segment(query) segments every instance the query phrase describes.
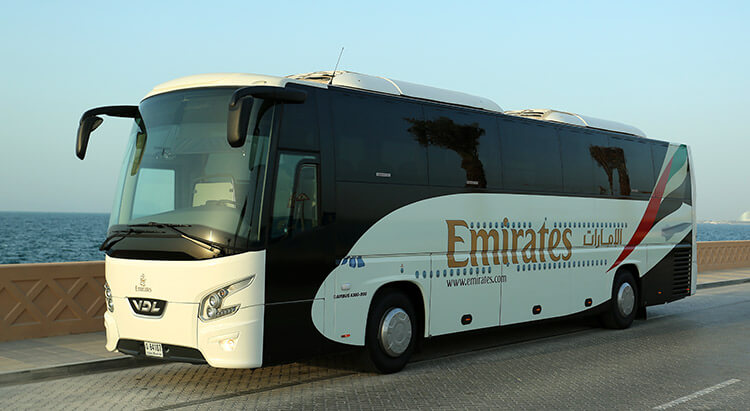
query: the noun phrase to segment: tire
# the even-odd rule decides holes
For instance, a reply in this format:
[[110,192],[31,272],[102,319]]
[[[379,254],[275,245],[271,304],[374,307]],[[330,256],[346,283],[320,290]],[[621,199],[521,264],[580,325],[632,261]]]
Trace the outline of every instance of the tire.
[[639,292],[635,279],[632,273],[626,269],[619,269],[616,274],[613,285],[612,296],[608,309],[601,316],[601,321],[604,327],[612,329],[624,329],[629,327],[634,320],[638,312]]
[[374,369],[381,373],[387,374],[397,372],[404,368],[414,351],[417,339],[417,326],[418,322],[413,305],[409,298],[401,292],[393,290],[386,290],[374,300],[371,306],[367,322],[365,343],[367,368]]

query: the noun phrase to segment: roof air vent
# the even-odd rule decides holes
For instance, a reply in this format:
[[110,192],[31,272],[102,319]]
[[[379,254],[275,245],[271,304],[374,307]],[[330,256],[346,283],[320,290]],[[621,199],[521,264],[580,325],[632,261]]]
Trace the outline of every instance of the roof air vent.
[[590,128],[617,132],[646,138],[645,133],[636,127],[621,123],[567,112],[549,109],[526,109],[522,110],[506,111],[505,114],[545,121],[555,122]]

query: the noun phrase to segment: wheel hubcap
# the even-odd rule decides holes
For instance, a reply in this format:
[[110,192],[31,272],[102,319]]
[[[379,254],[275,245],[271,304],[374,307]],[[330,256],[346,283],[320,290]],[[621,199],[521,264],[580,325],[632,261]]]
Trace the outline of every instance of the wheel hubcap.
[[381,322],[380,333],[380,343],[385,352],[392,357],[396,357],[404,353],[410,344],[412,333],[411,321],[407,313],[402,308],[391,308],[384,316]]
[[634,290],[630,284],[626,282],[621,285],[618,291],[617,298],[617,303],[620,314],[624,317],[628,317],[632,313],[635,303],[635,295]]

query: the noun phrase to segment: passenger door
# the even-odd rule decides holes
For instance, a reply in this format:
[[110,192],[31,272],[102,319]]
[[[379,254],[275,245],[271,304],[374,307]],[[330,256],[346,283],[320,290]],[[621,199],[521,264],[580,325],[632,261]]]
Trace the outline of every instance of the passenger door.
[[278,164],[274,187],[269,230],[269,243],[267,251],[266,303],[278,303],[311,301],[333,267],[332,258],[332,241],[326,241],[329,232],[321,223],[320,180],[320,163],[316,154],[284,151],[278,154]]

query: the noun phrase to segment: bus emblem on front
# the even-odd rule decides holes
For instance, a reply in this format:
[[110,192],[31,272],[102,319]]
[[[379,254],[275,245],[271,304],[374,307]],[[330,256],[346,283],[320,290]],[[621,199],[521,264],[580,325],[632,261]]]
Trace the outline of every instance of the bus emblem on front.
[[138,292],[151,292],[152,290],[151,288],[146,286],[146,279],[145,274],[142,273],[140,277],[139,285],[135,285],[135,291]]
[[135,313],[142,315],[153,316],[161,316],[164,308],[166,304],[166,301],[153,299],[135,298],[128,298]]

